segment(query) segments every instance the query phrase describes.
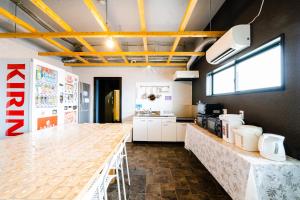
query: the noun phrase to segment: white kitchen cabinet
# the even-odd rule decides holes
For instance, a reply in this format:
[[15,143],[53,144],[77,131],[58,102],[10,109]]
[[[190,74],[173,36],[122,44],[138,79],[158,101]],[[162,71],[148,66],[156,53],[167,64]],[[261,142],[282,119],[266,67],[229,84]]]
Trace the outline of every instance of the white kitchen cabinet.
[[170,118],[168,119],[162,119],[162,141],[172,142],[176,142],[176,119],[174,118]]
[[134,118],[133,123],[133,141],[147,141],[148,139],[148,135],[147,122],[147,118]]
[[[176,117],[134,117],[133,122],[133,141],[141,141],[164,142],[169,142],[184,141],[185,137],[185,127],[186,123],[184,124],[180,123],[176,123]],[[180,133],[177,132],[180,131]]]
[[148,118],[148,122],[147,126],[148,132],[148,141],[162,141],[161,132],[162,134],[161,122],[162,122],[160,118],[151,117],[153,118]]
[[183,142],[185,141],[186,129],[187,123],[176,123],[176,127],[177,141],[179,142]]

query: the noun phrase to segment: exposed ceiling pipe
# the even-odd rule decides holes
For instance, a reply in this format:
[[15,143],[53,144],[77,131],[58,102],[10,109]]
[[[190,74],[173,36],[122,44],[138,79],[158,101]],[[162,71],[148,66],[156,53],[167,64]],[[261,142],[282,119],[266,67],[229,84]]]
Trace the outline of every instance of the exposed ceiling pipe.
[[[40,25],[48,31],[51,32],[57,32],[47,24],[40,18],[36,15],[30,10],[24,6],[21,0],[9,0],[13,3],[24,12]],[[76,44],[66,39],[62,38],[61,39],[75,47],[76,47]]]
[[[149,57],[149,62],[165,62],[167,61],[167,57],[151,57],[150,59]],[[143,57],[138,57],[130,56],[132,57],[127,57],[130,62],[132,61],[135,62],[145,62],[145,58]],[[68,63],[77,62],[79,61],[72,57],[63,57],[62,60],[64,63]],[[123,62],[123,59],[118,57],[107,57],[105,58],[109,61],[116,62]],[[188,57],[176,57],[172,60],[175,62],[185,62],[190,58]],[[90,62],[100,62],[101,60],[99,58],[95,57],[83,57]]]
[[[217,39],[218,38],[207,38],[203,40],[202,41],[195,49],[194,52],[200,52],[202,51],[210,45],[214,43]],[[190,68],[193,63],[197,57],[198,56],[191,56],[187,64],[187,70],[190,70]]]

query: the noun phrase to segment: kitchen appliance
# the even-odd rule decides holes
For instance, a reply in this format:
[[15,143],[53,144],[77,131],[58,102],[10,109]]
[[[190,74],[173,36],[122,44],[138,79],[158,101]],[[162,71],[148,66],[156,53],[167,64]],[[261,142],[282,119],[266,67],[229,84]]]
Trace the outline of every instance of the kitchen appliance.
[[260,155],[268,159],[276,161],[285,161],[286,159],[285,149],[283,143],[285,137],[279,135],[267,133],[265,133],[259,137],[258,148],[260,152]]
[[235,139],[235,145],[247,151],[258,151],[258,141],[260,136],[262,135],[263,131],[261,127],[254,126],[250,125],[242,125],[240,126],[232,129],[234,133]]
[[197,106],[198,113],[203,114],[210,115],[214,115],[218,116],[218,115],[222,114],[223,106],[222,104],[208,104],[202,103],[200,100]]
[[202,114],[198,114],[197,116],[196,123],[200,126],[204,128],[207,128],[207,118],[210,116]]
[[90,86],[89,84],[80,82],[80,88],[79,86],[80,91],[80,95],[79,114],[79,123],[87,123],[89,122],[90,106]]
[[105,112],[104,119],[105,117],[105,122],[109,123],[114,122],[120,122],[120,90],[114,90],[110,92],[105,96]]
[[173,77],[173,80],[176,81],[190,81],[194,79],[199,78],[199,71],[176,71]]
[[222,136],[225,141],[230,143],[234,143],[235,141],[234,142],[235,136],[234,138],[234,133],[232,130],[232,129],[240,126],[244,124],[244,123],[242,115],[236,114],[223,114],[219,116],[219,119],[222,120]]
[[217,117],[209,117],[207,120],[207,129],[213,133],[217,136],[222,138],[222,121]]

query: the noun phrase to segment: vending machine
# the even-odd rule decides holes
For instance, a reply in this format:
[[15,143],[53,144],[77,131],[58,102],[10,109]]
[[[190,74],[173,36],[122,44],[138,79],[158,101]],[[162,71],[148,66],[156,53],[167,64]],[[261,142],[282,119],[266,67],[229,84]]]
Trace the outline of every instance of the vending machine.
[[32,71],[33,69],[32,78],[33,89],[32,96],[32,105],[31,126],[31,130],[38,130],[55,126],[60,124],[73,123],[78,123],[78,87],[79,81],[78,76],[65,71],[59,68],[43,62],[37,60],[33,60],[33,64]]
[[37,60],[33,60],[32,65],[32,71],[31,78],[32,76],[31,87],[32,91],[31,102],[31,127],[30,125],[31,130],[38,130],[55,126],[58,124],[58,78],[59,74],[63,73],[63,71],[56,67],[46,63]]
[[79,85],[79,81],[78,76],[75,75],[70,73],[65,73],[64,94],[64,120],[63,120],[65,124],[68,123],[77,123],[78,121],[78,95],[79,89],[78,91]]
[[64,123],[78,123],[78,93],[79,77],[55,66],[49,64],[35,59],[1,59],[0,64],[0,138],[19,135],[26,132],[52,127]]

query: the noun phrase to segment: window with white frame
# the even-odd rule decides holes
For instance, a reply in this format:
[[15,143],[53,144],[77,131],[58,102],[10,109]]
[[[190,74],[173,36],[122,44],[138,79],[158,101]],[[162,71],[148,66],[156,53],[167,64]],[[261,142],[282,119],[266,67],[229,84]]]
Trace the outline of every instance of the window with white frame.
[[283,36],[281,36],[265,44],[251,52],[233,62],[219,68],[207,74],[206,87],[206,92],[207,96],[226,94],[230,94],[248,92],[253,92],[270,90],[283,88]]

